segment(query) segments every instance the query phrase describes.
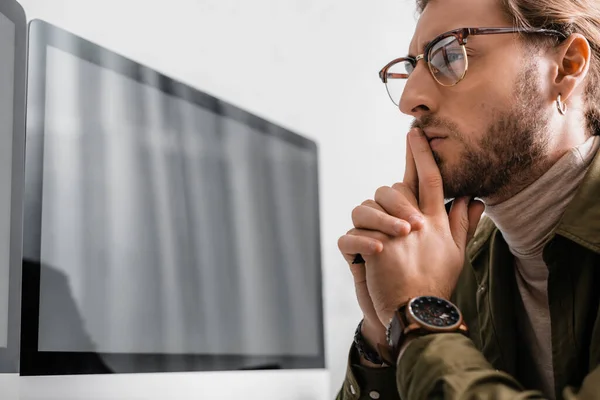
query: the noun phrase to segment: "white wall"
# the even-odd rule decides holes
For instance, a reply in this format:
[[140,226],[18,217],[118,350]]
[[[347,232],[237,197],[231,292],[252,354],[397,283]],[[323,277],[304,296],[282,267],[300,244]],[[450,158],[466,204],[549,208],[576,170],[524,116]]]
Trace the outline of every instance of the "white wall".
[[[322,242],[324,275],[327,371],[298,371],[239,373],[211,373],[74,377],[21,378],[10,384],[19,389],[22,398],[78,398],[160,399],[173,398],[192,398],[301,400],[333,398],[343,380],[347,353],[360,313],[355,301],[351,276],[337,249],[337,239],[350,228],[350,213],[353,207],[372,195],[378,186],[389,185],[403,177],[404,138],[411,120],[400,115],[389,100],[377,73],[386,62],[406,52],[416,19],[413,0],[61,0],[20,0],[30,19],[41,18],[272,121],[316,140],[320,147]],[[0,381],[0,393],[8,393],[8,380]]]

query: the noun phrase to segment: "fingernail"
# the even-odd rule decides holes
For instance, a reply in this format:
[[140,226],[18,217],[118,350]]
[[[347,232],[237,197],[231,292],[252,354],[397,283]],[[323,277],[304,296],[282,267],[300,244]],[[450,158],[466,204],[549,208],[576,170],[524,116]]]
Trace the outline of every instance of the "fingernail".
[[399,220],[395,222],[393,228],[396,233],[399,234],[401,233],[405,226],[405,223],[402,221]]
[[369,247],[372,252],[375,252],[377,249],[377,244],[373,242],[371,243],[370,243]]

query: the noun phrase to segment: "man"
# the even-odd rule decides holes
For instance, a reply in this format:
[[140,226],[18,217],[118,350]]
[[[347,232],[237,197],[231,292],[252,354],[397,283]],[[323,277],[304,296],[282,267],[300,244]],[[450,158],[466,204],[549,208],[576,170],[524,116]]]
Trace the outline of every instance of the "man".
[[[360,399],[585,399],[600,398],[600,153],[600,4],[595,0],[417,0],[421,14],[407,56],[393,61],[379,73],[393,102],[415,119],[407,138],[406,168],[403,182],[378,189],[373,197],[352,210],[353,229],[339,239],[338,245],[353,273],[358,301],[365,317],[358,326],[350,355],[347,377],[337,398],[341,400]],[[443,199],[455,199],[447,212]]]

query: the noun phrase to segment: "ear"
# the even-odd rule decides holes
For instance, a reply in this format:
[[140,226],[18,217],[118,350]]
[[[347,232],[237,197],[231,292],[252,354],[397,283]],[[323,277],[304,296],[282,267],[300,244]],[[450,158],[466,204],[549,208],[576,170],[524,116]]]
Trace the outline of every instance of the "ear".
[[573,93],[577,87],[583,83],[588,73],[591,55],[591,50],[590,45],[586,38],[580,34],[576,33],[571,35],[559,45],[555,54],[556,68],[557,66],[554,82],[553,96],[556,97],[560,94],[565,102]]

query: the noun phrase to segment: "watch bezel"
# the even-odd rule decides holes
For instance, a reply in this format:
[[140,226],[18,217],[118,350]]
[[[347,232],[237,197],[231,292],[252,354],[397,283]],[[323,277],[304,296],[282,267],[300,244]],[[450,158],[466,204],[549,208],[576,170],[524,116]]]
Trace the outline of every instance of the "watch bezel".
[[[414,298],[410,300],[406,308],[408,313],[411,318],[428,331],[435,332],[453,332],[460,328],[463,323],[463,318],[462,314],[457,306],[451,302],[443,298],[438,297],[434,296],[420,296]],[[458,314],[458,318],[457,322],[452,325],[442,327],[435,325],[430,324],[417,316],[413,310],[413,306],[415,302],[423,299],[434,299],[443,302],[452,307],[454,311]]]

